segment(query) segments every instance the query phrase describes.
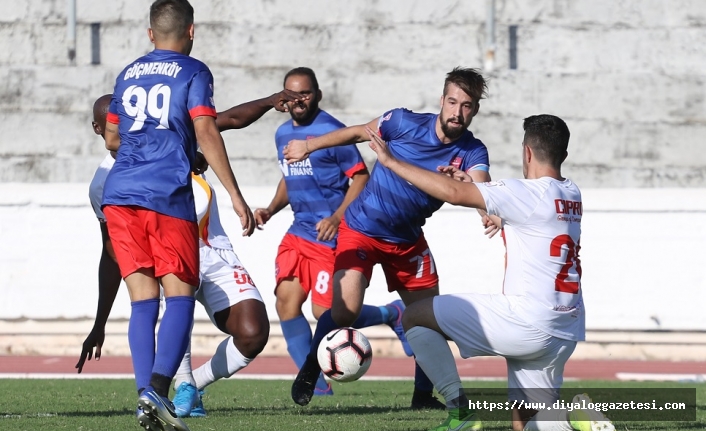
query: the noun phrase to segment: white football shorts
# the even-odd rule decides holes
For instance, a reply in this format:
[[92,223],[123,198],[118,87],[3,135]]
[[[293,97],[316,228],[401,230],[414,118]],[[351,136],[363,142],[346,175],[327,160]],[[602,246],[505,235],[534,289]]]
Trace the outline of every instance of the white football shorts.
[[501,356],[507,359],[509,401],[516,401],[552,403],[559,398],[559,389],[563,382],[564,366],[576,347],[576,341],[560,339],[539,330],[514,316],[509,299],[503,294],[482,294],[469,293],[434,296],[433,305],[435,317],[442,331],[456,343],[463,358],[482,356]]
[[200,285],[195,295],[196,300],[202,303],[211,320],[215,322],[214,317],[215,313],[230,307],[246,299],[254,299],[263,301],[257,288],[233,250],[216,249],[204,245],[200,246]]

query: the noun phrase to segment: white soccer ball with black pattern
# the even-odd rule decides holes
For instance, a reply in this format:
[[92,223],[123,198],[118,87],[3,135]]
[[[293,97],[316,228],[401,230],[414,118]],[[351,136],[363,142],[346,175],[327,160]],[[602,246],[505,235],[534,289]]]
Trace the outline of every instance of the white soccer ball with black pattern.
[[330,332],[321,342],[317,351],[317,359],[324,374],[331,379],[340,382],[349,382],[357,380],[365,374],[369,368],[372,360],[372,349],[369,340],[359,331],[353,328],[341,328]]

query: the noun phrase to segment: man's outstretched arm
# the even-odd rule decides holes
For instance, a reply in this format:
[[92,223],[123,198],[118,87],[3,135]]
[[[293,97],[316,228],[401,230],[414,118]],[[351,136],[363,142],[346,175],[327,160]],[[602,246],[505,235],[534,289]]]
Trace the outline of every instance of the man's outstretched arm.
[[286,89],[268,97],[244,103],[233,107],[217,114],[216,125],[220,131],[245,128],[260,118],[268,111],[273,108],[280,112],[288,112],[287,102],[296,102],[307,99],[307,97],[298,93]]
[[304,140],[293,140],[288,142],[283,151],[283,155],[288,163],[296,162],[306,159],[312,152],[317,150],[336,146],[353,144],[368,141],[369,139],[366,129],[378,130],[379,117],[367,123],[367,124],[345,127],[315,138]]
[[379,162],[416,187],[435,198],[452,204],[485,210],[486,206],[482,195],[474,183],[458,181],[447,176],[423,169],[398,160],[389,151],[386,142],[382,139],[371,129],[366,129],[370,139],[370,147],[377,154]]

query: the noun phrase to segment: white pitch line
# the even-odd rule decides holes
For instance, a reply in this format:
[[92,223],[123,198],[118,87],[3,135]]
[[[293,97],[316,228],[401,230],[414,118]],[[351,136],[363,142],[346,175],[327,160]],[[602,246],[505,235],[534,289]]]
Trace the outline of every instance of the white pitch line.
[[87,373],[83,374],[73,373],[0,373],[0,379],[133,379],[135,375],[129,374],[95,374]]
[[[92,379],[134,379],[134,375],[123,373],[100,374],[84,373],[80,374],[76,373],[0,373],[0,379],[66,379],[70,380],[83,379],[91,380]],[[279,374],[237,374],[229,378],[233,379],[274,380],[294,380],[295,375]]]
[[619,372],[615,374],[618,380],[643,381],[676,381],[699,382],[706,382],[706,374],[684,374],[662,373],[631,373]]
[[[113,374],[71,373],[0,373],[0,379],[68,379],[72,380],[79,379],[135,379],[133,374],[124,374],[117,373]],[[292,381],[297,376],[293,374],[243,374],[234,374],[228,379],[241,380],[283,380]],[[368,381],[413,381],[413,376],[364,376],[359,380]],[[478,377],[480,378],[463,379],[467,381],[502,381],[507,379],[499,377]]]
[[18,414],[10,414],[0,415],[0,419],[11,419],[34,418],[41,418],[52,417],[56,417],[59,415],[56,413],[38,413],[34,414],[26,414],[22,415]]

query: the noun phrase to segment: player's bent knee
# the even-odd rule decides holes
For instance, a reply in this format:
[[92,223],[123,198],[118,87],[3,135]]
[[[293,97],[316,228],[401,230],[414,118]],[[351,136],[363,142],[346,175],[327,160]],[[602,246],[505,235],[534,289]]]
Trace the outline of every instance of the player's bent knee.
[[245,357],[252,359],[262,352],[268,340],[270,327],[268,322],[248,322],[248,324],[240,325],[232,330],[231,334],[236,347]]
[[264,348],[269,337],[270,325],[265,306],[260,300],[250,299],[238,303],[227,309],[217,313],[216,316],[217,320],[225,318],[222,330],[233,337],[233,341],[237,349],[246,357],[251,359],[257,356]]
[[404,311],[402,318],[402,324],[405,331],[407,331],[415,326],[422,326],[440,332],[434,313],[433,306],[433,298],[427,298],[411,304]]
[[297,317],[302,314],[302,304],[298,301],[284,298],[276,297],[276,309],[278,316],[281,320],[289,320]]
[[267,312],[263,303],[256,300],[247,300],[233,306],[226,324],[226,329],[229,334],[233,336],[233,341],[240,352],[246,357],[251,359],[258,355],[264,349],[270,334],[270,322],[267,316]]

